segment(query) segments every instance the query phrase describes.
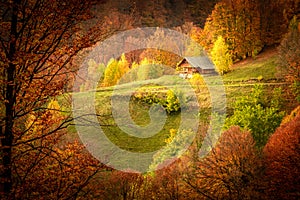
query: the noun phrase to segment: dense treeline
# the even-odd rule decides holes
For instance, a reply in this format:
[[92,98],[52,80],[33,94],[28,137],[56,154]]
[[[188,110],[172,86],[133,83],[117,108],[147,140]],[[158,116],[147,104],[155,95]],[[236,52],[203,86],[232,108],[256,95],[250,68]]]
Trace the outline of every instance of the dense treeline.
[[[222,47],[216,47],[228,54],[225,61],[223,56],[217,55],[212,52],[211,56],[215,63],[218,71],[223,74],[229,71],[231,63],[250,57],[255,57],[266,48],[270,46],[277,46],[283,37],[288,31],[289,24],[294,16],[300,15],[299,0],[284,1],[278,0],[272,1],[250,0],[245,1],[235,0],[207,1],[200,0],[182,1],[184,0],[170,1],[166,0],[162,1],[142,3],[137,1],[127,0],[129,1],[116,2],[114,1],[107,3],[129,16],[134,17],[132,25],[136,27],[147,26],[157,26],[168,27],[180,31],[193,39],[203,46],[206,51],[211,52],[215,46],[220,46],[217,42],[218,38],[222,37],[225,43]],[[169,65],[175,66],[177,59],[172,62],[165,61],[174,57],[169,54],[163,53],[159,50],[154,51],[148,50],[144,52],[134,52],[141,55],[127,55],[127,58],[132,57],[138,58],[138,62],[144,58],[153,59],[157,62]],[[217,62],[224,64],[216,64]]]
[[[259,39],[262,40],[263,45],[270,45],[279,43],[283,34],[286,33],[289,22],[294,15],[299,15],[300,9],[298,0],[290,0],[286,1],[280,0],[268,1],[258,0],[245,1],[233,0],[214,0],[210,1],[200,0],[173,0],[151,1],[142,4],[141,1],[128,0],[124,1],[111,1],[110,3],[120,12],[133,15],[137,18],[135,22],[135,26],[156,26],[173,27],[180,26],[186,22],[193,22],[197,27],[204,28],[206,22],[214,19],[207,20],[207,16],[211,15],[211,18],[218,17],[228,18],[227,14],[231,15],[229,20],[234,19],[231,23],[231,27],[227,27],[229,24],[222,28],[228,28],[233,30],[231,31],[238,31],[242,34],[250,30],[245,30],[246,26],[253,31],[257,32]],[[238,25],[240,30],[237,30],[233,27]],[[217,13],[221,11],[224,14]],[[219,24],[223,22],[215,22]]]

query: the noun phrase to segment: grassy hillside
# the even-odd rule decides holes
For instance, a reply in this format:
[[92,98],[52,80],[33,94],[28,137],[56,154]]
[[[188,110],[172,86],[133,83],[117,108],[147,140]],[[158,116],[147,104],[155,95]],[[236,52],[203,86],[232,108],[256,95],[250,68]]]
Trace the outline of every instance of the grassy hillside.
[[283,74],[279,72],[278,59],[278,55],[276,50],[275,49],[271,49],[262,53],[255,58],[249,58],[243,61],[237,63],[232,66],[232,71],[229,73],[224,75],[223,78],[225,83],[238,82],[275,82],[281,82],[283,77]]
[[278,55],[276,49],[270,49],[260,54],[255,58],[249,58],[245,60],[239,62],[233,65],[230,73],[223,75],[223,80],[226,88],[227,102],[227,106],[230,111],[233,101],[242,96],[248,95],[256,84],[263,85],[265,97],[268,101],[273,94],[272,94],[275,88],[281,88],[283,92],[282,97],[285,105],[282,109],[289,113],[295,105],[295,101],[289,97],[288,92],[288,85],[284,79],[284,71],[280,67],[278,63]]
[[[156,150],[165,145],[165,139],[170,136],[170,129],[177,129],[181,120],[180,113],[169,115],[164,126],[160,132],[153,136],[148,138],[139,138],[131,136],[121,130],[115,123],[114,119],[111,115],[111,96],[113,93],[117,94],[120,100],[129,95],[132,88],[137,88],[143,85],[147,85],[151,90],[159,92],[165,92],[166,87],[170,89],[179,88],[184,89],[179,80],[171,76],[163,76],[158,79],[142,81],[124,84],[117,87],[106,87],[100,88],[96,91],[95,100],[95,109],[98,115],[98,120],[106,136],[112,142],[119,147],[134,152],[149,152]],[[226,92],[226,99],[219,99],[219,101],[226,101],[227,110],[230,115],[233,102],[240,97],[250,93],[255,84],[260,84],[264,85],[264,91],[267,99],[271,96],[274,88],[281,87],[285,90],[288,86],[283,81],[283,75],[278,73],[277,56],[276,51],[272,50],[259,55],[256,59],[251,58],[234,65],[231,72],[223,76],[224,85]],[[130,112],[132,119],[137,125],[144,126],[148,125],[151,121],[149,117],[149,105],[142,103],[131,101],[129,105]],[[199,103],[202,111],[206,110],[204,116],[201,114],[202,123],[208,120],[210,105],[210,97],[206,90],[200,90],[197,94]],[[92,93],[78,93],[74,96],[81,98],[84,106],[85,98]],[[69,131],[75,133],[76,130],[73,126]],[[190,94],[186,93],[186,97],[188,100]],[[207,78],[214,80],[215,76]],[[86,132],[90,131],[87,126]],[[161,88],[161,85],[166,86]]]

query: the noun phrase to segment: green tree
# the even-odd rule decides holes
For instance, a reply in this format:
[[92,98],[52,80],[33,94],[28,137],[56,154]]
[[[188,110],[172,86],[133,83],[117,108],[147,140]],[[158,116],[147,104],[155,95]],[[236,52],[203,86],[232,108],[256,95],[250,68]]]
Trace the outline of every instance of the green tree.
[[230,66],[231,66],[233,62],[230,54],[228,50],[228,46],[222,36],[219,36],[215,43],[211,52],[211,57],[216,67],[217,72],[222,75],[230,71]]
[[283,112],[280,112],[279,107],[276,107],[274,103],[273,106],[266,106],[267,102],[263,98],[263,90],[262,86],[255,86],[251,94],[246,96],[242,97],[235,102],[233,108],[233,115],[227,118],[225,124],[225,128],[227,129],[234,125],[236,125],[249,130],[252,134],[253,137],[256,142],[257,147],[262,148],[266,143],[270,136],[280,124],[284,114]]

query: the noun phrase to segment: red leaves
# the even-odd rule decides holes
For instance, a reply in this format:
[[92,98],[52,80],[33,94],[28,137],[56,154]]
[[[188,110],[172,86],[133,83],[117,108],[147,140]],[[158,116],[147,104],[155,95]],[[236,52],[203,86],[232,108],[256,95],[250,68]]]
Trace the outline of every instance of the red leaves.
[[268,192],[271,197],[282,199],[295,199],[299,198],[300,184],[300,118],[300,113],[299,110],[295,118],[286,123],[281,125],[271,137],[268,142],[264,149],[266,168],[266,180],[269,186]]

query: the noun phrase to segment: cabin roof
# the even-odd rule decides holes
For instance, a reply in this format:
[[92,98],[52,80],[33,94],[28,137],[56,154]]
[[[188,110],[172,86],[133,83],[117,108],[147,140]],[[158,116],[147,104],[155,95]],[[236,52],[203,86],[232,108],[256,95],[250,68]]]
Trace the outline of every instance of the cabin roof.
[[192,67],[204,69],[215,69],[214,65],[208,57],[204,56],[198,56],[196,57],[183,57],[185,58],[181,60],[178,64],[178,66],[182,64],[185,61],[187,61]]

